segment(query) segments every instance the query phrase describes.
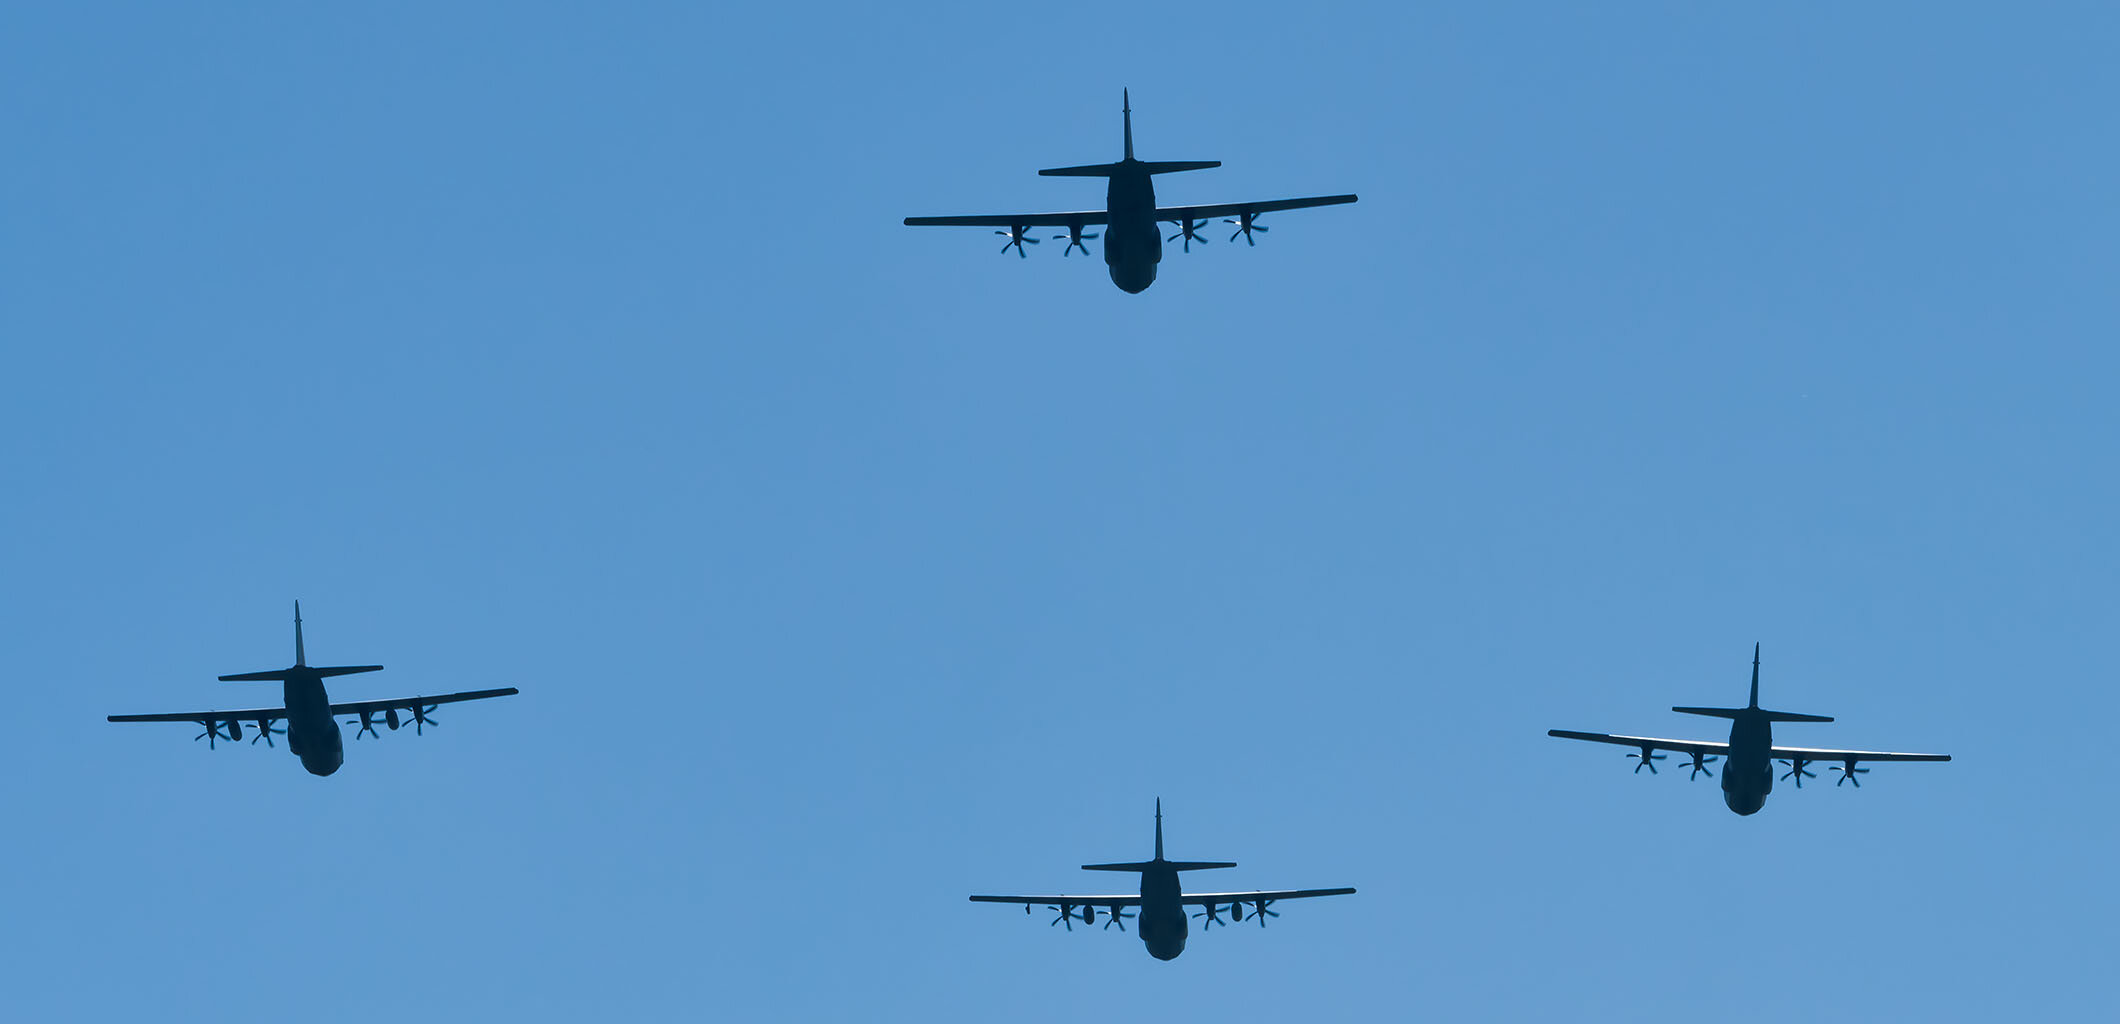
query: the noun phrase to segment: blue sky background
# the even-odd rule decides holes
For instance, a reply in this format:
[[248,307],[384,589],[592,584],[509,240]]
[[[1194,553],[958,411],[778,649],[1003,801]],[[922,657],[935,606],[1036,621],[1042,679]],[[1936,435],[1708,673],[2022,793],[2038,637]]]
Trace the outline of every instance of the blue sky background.
[[[2105,773],[2114,698],[2113,404],[2116,28],[2111,5],[1847,4],[1063,5],[503,5],[17,5],[0,12],[0,270],[5,644],[12,670],[0,992],[27,1019],[975,1019],[1399,1017],[1488,1020],[2089,1018],[2109,1010],[2116,840]],[[1132,87],[1141,157],[1227,161],[1158,183],[1172,204],[1359,191],[1360,206],[1274,216],[1262,245],[1169,254],[1155,288],[1131,297],[1051,242],[1019,262],[983,230],[905,229],[902,216],[1094,207],[1101,183],[1036,178],[1036,168],[1116,158],[1119,89]],[[1546,739],[1548,727],[1719,738],[1669,705],[1739,703],[1758,640],[1768,706],[1840,718],[1781,734],[1811,744],[1952,752],[1953,765],[1880,767],[1860,792],[1781,789],[1755,818],[1729,815],[1708,780],[1631,777],[1622,751]],[[212,676],[286,665],[298,596],[314,662],[389,665],[333,689],[341,700],[517,684],[521,698],[441,711],[439,732],[352,743],[339,775],[313,779],[282,751],[197,749],[186,726],[108,726],[103,714],[271,704],[278,692]],[[965,894],[1122,886],[1077,864],[1145,857],[1160,795],[1173,856],[1242,863],[1187,880],[1220,888],[1358,885],[1359,896],[1289,906],[1272,928],[1202,934],[1171,964],[1112,932],[1070,935]]]

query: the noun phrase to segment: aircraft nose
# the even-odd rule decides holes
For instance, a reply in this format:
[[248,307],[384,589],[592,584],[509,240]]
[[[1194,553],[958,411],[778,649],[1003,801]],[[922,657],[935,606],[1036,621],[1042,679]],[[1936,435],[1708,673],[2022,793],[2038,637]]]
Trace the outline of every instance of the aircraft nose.
[[1138,294],[1148,288],[1155,280],[1155,268],[1151,263],[1144,273],[1134,268],[1115,265],[1111,267],[1110,276],[1116,286],[1130,294]]

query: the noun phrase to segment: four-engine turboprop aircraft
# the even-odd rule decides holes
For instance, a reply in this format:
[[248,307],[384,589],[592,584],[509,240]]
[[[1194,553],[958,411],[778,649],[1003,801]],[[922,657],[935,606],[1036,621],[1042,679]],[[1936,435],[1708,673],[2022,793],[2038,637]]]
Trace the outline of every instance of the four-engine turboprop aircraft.
[[[1076,916],[1086,925],[1094,923],[1099,907],[1106,913],[1105,929],[1116,925],[1124,932],[1126,918],[1139,916],[1138,934],[1151,956],[1168,961],[1183,953],[1188,934],[1187,906],[1205,908],[1192,916],[1204,919],[1203,929],[1224,923],[1217,913],[1226,904],[1232,921],[1242,921],[1246,915],[1245,904],[1252,904],[1250,914],[1263,928],[1268,918],[1280,916],[1269,905],[1282,900],[1349,894],[1357,890],[1348,888],[1184,894],[1177,876],[1182,871],[1235,867],[1234,862],[1190,862],[1165,860],[1159,799],[1156,806],[1155,857],[1147,862],[1084,865],[1082,870],[1140,872],[1140,895],[1042,896],[1008,896],[972,895],[973,902],[1024,904],[1027,915],[1033,905],[1043,904],[1058,914],[1051,924],[1065,924],[1070,932]],[[1127,912],[1129,907],[1140,907],[1138,915]]]
[[[1078,248],[1089,254],[1084,241],[1099,236],[1083,233],[1086,227],[1107,226],[1103,242],[1110,278],[1123,291],[1139,294],[1154,282],[1164,242],[1183,239],[1184,251],[1208,241],[1197,232],[1215,217],[1237,226],[1229,241],[1242,235],[1249,245],[1255,245],[1253,233],[1268,230],[1255,222],[1260,215],[1271,212],[1357,202],[1354,194],[1200,206],[1157,207],[1152,175],[1218,167],[1219,161],[1140,161],[1135,158],[1131,132],[1130,99],[1123,90],[1124,157],[1120,162],[1040,170],[1044,176],[1105,177],[1108,181],[1106,209],[1063,213],[928,217],[908,217],[903,222],[910,226],[977,226],[1003,229],[994,232],[1009,238],[1002,252],[1015,247],[1020,257],[1026,255],[1025,244],[1040,244],[1026,232],[1033,227],[1064,227],[1068,233],[1051,237],[1069,239],[1063,256]],[[1158,224],[1176,224],[1180,232],[1165,239]]]
[[[324,677],[379,671],[382,665],[315,667],[306,666],[299,604],[295,605],[295,664],[287,669],[219,676],[222,681],[283,681],[284,707],[229,711],[107,716],[110,722],[194,722],[206,729],[193,740],[206,739],[211,749],[219,739],[241,740],[242,723],[251,722],[256,732],[252,744],[263,738],[271,747],[274,734],[286,734],[290,752],[299,757],[305,769],[318,776],[332,775],[343,763],[343,743],[335,715],[358,715],[356,738],[376,734],[374,716],[381,713],[388,728],[395,731],[401,724],[400,712],[409,712],[412,725],[422,734],[425,726],[437,723],[428,715],[441,704],[518,694],[518,689],[511,687],[420,697],[332,704],[321,682]],[[273,722],[286,720],[287,729],[273,729]]]
[[1833,762],[1832,769],[1841,773],[1835,787],[1849,782],[1860,788],[1859,775],[1870,771],[1855,765],[1869,761],[1951,761],[1950,755],[1843,750],[1778,746],[1772,741],[1772,722],[1832,722],[1831,717],[1762,710],[1759,706],[1759,646],[1755,645],[1750,701],[1746,708],[1672,707],[1673,712],[1732,719],[1729,743],[1678,740],[1549,729],[1550,736],[1636,747],[1639,751],[1626,756],[1638,760],[1634,770],[1637,774],[1645,767],[1656,774],[1655,761],[1666,759],[1658,750],[1674,751],[1691,757],[1689,781],[1702,773],[1715,776],[1706,766],[1721,758],[1725,760],[1721,784],[1727,806],[1738,815],[1750,815],[1762,809],[1776,779],[1771,761],[1777,760],[1789,770],[1780,776],[1800,788],[1804,779],[1817,777],[1806,769],[1809,764]]

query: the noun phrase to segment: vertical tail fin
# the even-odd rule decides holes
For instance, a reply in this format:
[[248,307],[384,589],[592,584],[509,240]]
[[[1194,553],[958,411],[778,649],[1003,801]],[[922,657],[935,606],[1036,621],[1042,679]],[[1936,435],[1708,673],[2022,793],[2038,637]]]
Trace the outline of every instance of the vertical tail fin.
[[1131,131],[1130,108],[1130,90],[1122,89],[1124,136],[1124,159],[1130,161],[1134,159],[1134,149]]
[[1680,706],[1671,708],[1674,712],[1735,720],[1757,720],[1771,722],[1832,722],[1832,717],[1763,710],[1759,707],[1759,682],[1760,646],[1756,641],[1749,704],[1744,708],[1717,708]]
[[295,667],[306,667],[306,658],[304,650],[302,628],[302,620],[300,614],[299,601],[295,600],[295,632],[296,652]]
[[1164,856],[1160,801],[1159,797],[1156,802],[1155,856],[1153,861],[1082,865],[1083,870],[1139,872],[1160,871],[1184,871],[1236,867],[1235,862],[1189,862],[1167,861]]

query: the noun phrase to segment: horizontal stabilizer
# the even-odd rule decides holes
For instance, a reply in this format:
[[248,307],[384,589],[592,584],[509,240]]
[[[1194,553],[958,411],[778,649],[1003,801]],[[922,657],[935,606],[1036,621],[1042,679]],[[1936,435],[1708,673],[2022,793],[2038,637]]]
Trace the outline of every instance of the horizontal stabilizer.
[[1118,163],[1104,163],[1060,168],[1042,169],[1038,172],[1041,176],[1109,177],[1118,174],[1123,165]]
[[1152,161],[1138,163],[1137,167],[1152,175],[1221,167],[1221,161]]
[[1831,717],[1772,711],[1755,708],[1723,708],[1674,706],[1672,712],[1728,719],[1749,719],[1773,722],[1802,722],[1823,723],[1835,721]]
[[298,667],[291,669],[246,673],[218,676],[219,681],[284,681],[293,673],[310,673],[320,677],[328,677],[378,671],[384,668],[379,665],[363,666],[317,667]]
[[315,668],[311,670],[321,677],[328,677],[380,671],[385,666],[377,665],[365,665],[363,666],[348,666]]
[[1759,711],[1759,715],[1772,722],[1792,722],[1829,723],[1835,720],[1830,716],[1823,716],[1804,714],[1773,711]]
[[1082,870],[1138,872],[1154,869],[1167,869],[1177,871],[1228,868],[1238,866],[1233,862],[1194,862],[1172,861],[1141,862],[1083,865]]
[[1157,161],[1153,162],[1130,161],[1126,162],[1098,164],[1046,169],[1037,172],[1043,176],[1111,177],[1123,174],[1142,174],[1153,175],[1219,167],[1221,161]]

